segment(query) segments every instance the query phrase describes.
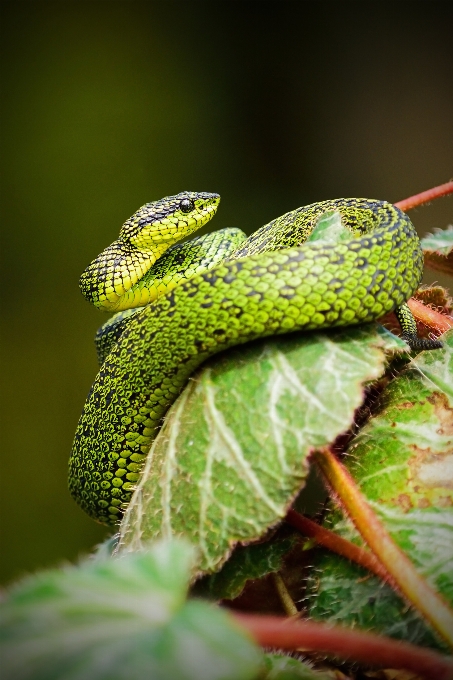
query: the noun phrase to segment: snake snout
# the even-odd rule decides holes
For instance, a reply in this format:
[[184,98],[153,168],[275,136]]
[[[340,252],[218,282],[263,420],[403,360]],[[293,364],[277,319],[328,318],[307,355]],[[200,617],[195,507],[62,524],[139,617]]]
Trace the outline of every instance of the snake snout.
[[220,196],[218,193],[204,192],[198,192],[198,197],[202,199],[209,200],[209,199],[216,200],[220,200]]
[[199,192],[196,197],[199,201],[203,201],[204,207],[214,206],[218,206],[220,199],[220,195],[216,193]]

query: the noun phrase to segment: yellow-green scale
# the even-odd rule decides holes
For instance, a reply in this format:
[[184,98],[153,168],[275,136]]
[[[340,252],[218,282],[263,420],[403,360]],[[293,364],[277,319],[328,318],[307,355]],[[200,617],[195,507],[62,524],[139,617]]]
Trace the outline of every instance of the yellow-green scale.
[[[406,215],[388,203],[361,199],[341,199],[315,204],[290,213],[262,228],[225,261],[209,271],[195,276],[135,314],[104,363],[87,399],[77,430],[70,462],[70,489],[77,501],[91,516],[104,523],[115,523],[129,500],[143,462],[162,418],[193,372],[206,358],[223,349],[261,337],[294,331],[357,324],[373,320],[403,304],[417,288],[422,274],[423,258],[415,230]],[[332,210],[340,211],[346,226],[361,235],[345,243],[316,242],[302,245],[322,214]]]

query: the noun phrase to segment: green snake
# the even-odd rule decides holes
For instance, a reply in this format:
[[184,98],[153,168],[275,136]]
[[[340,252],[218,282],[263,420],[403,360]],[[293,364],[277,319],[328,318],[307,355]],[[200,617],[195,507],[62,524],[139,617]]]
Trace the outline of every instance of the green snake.
[[[222,350],[265,336],[372,322],[394,309],[399,320],[403,336],[412,349],[431,349],[443,346],[437,341],[417,338],[415,321],[406,302],[418,287],[423,271],[423,256],[417,235],[409,218],[395,206],[383,201],[353,198],[324,201],[296,209],[268,223],[248,238],[238,229],[223,230],[182,243],[175,243],[211,220],[221,199],[217,193],[184,192],[142,206],[122,227],[118,239],[108,247],[84,270],[79,283],[84,296],[100,309],[118,313],[98,331],[97,346],[102,365],[89,394],[77,427],[69,465],[69,487],[74,498],[91,517],[104,524],[116,524],[127,506],[151,444],[165,414],[195,370],[205,359]],[[311,240],[322,218],[339,214],[347,239],[333,240],[328,237]]]

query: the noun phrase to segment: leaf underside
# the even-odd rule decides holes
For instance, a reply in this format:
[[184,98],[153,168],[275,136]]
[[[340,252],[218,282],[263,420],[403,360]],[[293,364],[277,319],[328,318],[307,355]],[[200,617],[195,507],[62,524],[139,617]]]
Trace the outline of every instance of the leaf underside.
[[453,224],[444,229],[436,229],[433,234],[428,234],[421,240],[421,244],[424,254],[425,260],[425,264],[432,269],[453,275]]

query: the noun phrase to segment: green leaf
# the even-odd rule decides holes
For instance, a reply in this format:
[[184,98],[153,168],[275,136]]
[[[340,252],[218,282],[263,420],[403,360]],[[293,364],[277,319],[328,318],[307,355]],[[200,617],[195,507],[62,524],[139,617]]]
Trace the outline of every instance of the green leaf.
[[92,555],[90,555],[90,559],[101,562],[106,560],[114,554],[117,547],[118,541],[118,534],[115,534],[105,539],[102,543],[97,545],[94,549]]
[[[395,540],[430,584],[441,593],[447,601],[453,604],[453,330],[443,336],[444,349],[420,353],[395,380],[390,382],[382,395],[377,413],[360,432],[350,447],[347,466],[366,498]],[[389,587],[382,585],[376,578],[359,579],[365,572],[334,555],[324,555],[316,566],[321,572],[312,597],[311,613],[316,618],[356,625],[421,644],[444,648],[418,614],[407,606]],[[358,540],[350,522],[335,511],[328,520],[334,530],[352,540]]]
[[[368,630],[412,643],[448,652],[448,646],[441,641],[416,611],[408,606],[391,588],[374,577],[369,576],[367,571],[341,558],[322,552],[315,561],[316,576],[310,579],[308,599],[310,618],[331,624],[337,624],[360,630]],[[340,524],[339,517],[335,514],[332,518],[335,531],[350,539],[354,536],[351,528]]]
[[120,559],[110,559],[105,562],[90,560],[78,567],[40,573],[19,584],[8,593],[0,611],[0,654],[2,661],[2,677],[6,680],[106,680],[176,680],[251,680],[256,677],[262,662],[262,654],[236,626],[226,613],[216,607],[200,601],[185,602],[193,551],[186,543],[156,543],[144,554],[128,555]]
[[453,224],[442,230],[437,228],[434,233],[426,235],[421,241],[421,245],[424,252],[425,260],[425,264],[431,268],[440,271],[453,275]]
[[261,341],[227,352],[211,361],[196,375],[168,413],[165,423],[152,447],[139,485],[121,525],[120,551],[140,549],[143,541],[159,537],[184,536],[197,546],[197,572],[208,573],[218,570],[225,561],[236,543],[256,540],[284,517],[292,501],[304,484],[308,469],[308,456],[313,449],[330,443],[353,423],[354,411],[363,403],[364,383],[378,378],[383,372],[389,355],[406,348],[403,342],[383,329],[371,325],[339,332],[293,335],[273,341]]
[[424,252],[434,252],[446,256],[450,254],[453,250],[453,225],[449,225],[446,229],[436,229],[433,234],[427,234],[421,241],[421,245]]
[[320,216],[312,232],[306,241],[307,243],[316,242],[334,242],[336,243],[350,240],[354,237],[351,231],[343,225],[340,212],[336,211],[329,211]]
[[259,680],[332,680],[332,676],[325,673],[313,670],[309,665],[299,660],[280,654],[269,654],[264,655],[263,674],[259,676]]
[[234,599],[240,595],[248,580],[261,578],[266,575],[280,570],[285,556],[295,545],[296,537],[294,536],[277,537],[273,540],[246,546],[236,546],[230,558],[218,572],[204,578],[197,582],[193,590],[193,594],[216,600],[227,599]]

